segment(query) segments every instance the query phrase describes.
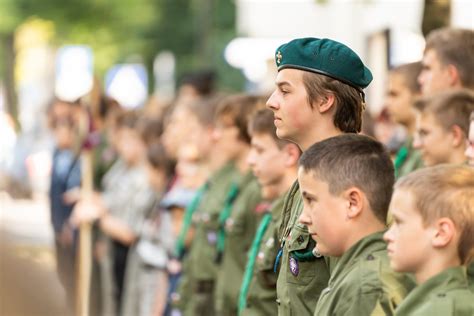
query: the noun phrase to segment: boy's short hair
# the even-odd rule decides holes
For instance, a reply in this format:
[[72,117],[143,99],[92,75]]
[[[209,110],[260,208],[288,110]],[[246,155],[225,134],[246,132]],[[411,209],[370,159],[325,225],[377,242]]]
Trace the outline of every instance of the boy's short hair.
[[214,126],[214,121],[215,115],[219,102],[223,99],[223,95],[215,95],[211,97],[204,97],[195,101],[190,103],[187,107],[191,114],[193,114],[198,119],[199,123],[203,126]]
[[160,142],[154,142],[148,146],[147,151],[147,160],[153,169],[160,169],[164,171],[167,178],[170,179],[174,172],[174,164],[168,156],[164,147]]
[[331,77],[307,71],[304,71],[302,78],[308,97],[308,102],[311,105],[322,97],[333,94],[335,98],[335,102],[336,112],[334,113],[333,122],[335,126],[343,132],[348,133],[357,133],[361,131],[362,123],[362,114],[365,108],[364,97],[359,90],[351,86]]
[[262,98],[257,96],[242,94],[232,95],[225,98],[219,103],[215,116],[217,120],[225,118],[231,120],[233,125],[237,127],[239,131],[239,139],[249,144],[251,140],[248,130],[248,123],[253,114],[260,109],[265,108],[265,103]]
[[460,127],[466,135],[468,135],[469,127],[469,117],[471,112],[474,111],[474,93],[466,89],[462,89],[460,90],[452,90],[439,93],[434,95],[421,98],[415,102],[415,108],[424,114],[427,113],[431,113],[443,128],[447,131],[451,129],[455,125]]
[[418,77],[421,72],[422,68],[422,62],[412,62],[414,63],[409,63],[397,66],[390,69],[390,74],[397,74],[401,75],[404,79],[405,85],[409,89],[411,93],[416,94],[421,92],[421,87],[418,80]]
[[440,218],[446,217],[451,219],[460,233],[460,239],[458,247],[458,253],[462,263],[467,263],[473,259],[474,243],[474,169],[463,165],[451,165],[443,164],[432,167],[417,170],[399,179],[395,185],[395,189],[406,190],[412,193],[416,210],[421,216],[424,224],[427,225]]
[[252,117],[249,123],[248,128],[249,134],[253,136],[255,134],[263,134],[270,135],[275,142],[279,149],[282,149],[283,147],[292,142],[278,138],[276,134],[276,127],[274,123],[274,115],[272,110],[266,109],[261,109]]
[[351,187],[356,187],[362,190],[366,195],[373,213],[381,222],[385,223],[394,183],[394,166],[387,151],[381,143],[367,136],[352,134],[345,134],[324,140],[313,145],[303,153],[299,163],[305,172],[312,172],[315,177],[327,183],[331,194],[336,195]]
[[435,31],[430,32],[426,40],[425,52],[431,49],[435,51],[441,63],[445,65],[454,65],[458,71],[462,85],[465,87],[474,87],[474,57],[472,52],[474,51],[474,31],[467,29],[459,29],[446,27],[434,30]]

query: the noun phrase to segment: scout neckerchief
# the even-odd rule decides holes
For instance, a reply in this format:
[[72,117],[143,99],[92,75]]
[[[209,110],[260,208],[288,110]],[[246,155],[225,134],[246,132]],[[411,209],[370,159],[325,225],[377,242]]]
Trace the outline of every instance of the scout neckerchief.
[[[280,227],[281,238],[280,239],[280,248],[276,257],[274,267],[274,272],[276,273],[281,257],[283,253],[283,249],[286,241],[291,231],[289,223],[291,219],[291,211],[294,206],[294,201],[297,193],[299,189],[299,185],[297,181],[296,181],[291,188],[287,198],[284,204],[283,209],[284,210],[282,223]],[[316,244],[311,238],[308,245],[305,249],[292,251],[290,255],[292,257],[299,261],[311,261],[316,259],[313,249]],[[291,203],[291,208],[289,207]]]
[[205,192],[209,187],[209,182],[207,182],[202,186],[200,187],[193,198],[191,202],[187,207],[185,213],[182,226],[180,232],[177,242],[175,250],[175,254],[177,258],[181,259],[183,257],[185,248],[185,239],[191,225],[193,215],[198,207]]
[[216,262],[220,264],[224,250],[226,233],[225,229],[227,220],[230,218],[235,200],[240,192],[240,188],[244,188],[248,183],[254,179],[253,173],[249,171],[241,179],[241,180],[232,184],[226,199],[224,208],[220,214],[219,219],[219,227],[217,243],[217,253]]
[[398,178],[400,171],[401,168],[405,162],[408,156],[409,151],[407,146],[403,145],[398,151],[394,160],[395,178]]
[[246,306],[247,296],[250,284],[253,276],[253,272],[258,251],[259,251],[262,238],[266,231],[268,226],[272,219],[272,214],[268,211],[271,205],[267,205],[267,211],[262,218],[250,250],[248,254],[248,259],[244,274],[240,292],[239,296],[238,307],[239,316]]
[[219,228],[217,242],[217,255],[216,260],[219,264],[221,261],[225,243],[225,225],[228,218],[230,217],[233,205],[233,204],[239,193],[239,185],[234,182],[231,186],[226,198],[224,207],[219,217]]

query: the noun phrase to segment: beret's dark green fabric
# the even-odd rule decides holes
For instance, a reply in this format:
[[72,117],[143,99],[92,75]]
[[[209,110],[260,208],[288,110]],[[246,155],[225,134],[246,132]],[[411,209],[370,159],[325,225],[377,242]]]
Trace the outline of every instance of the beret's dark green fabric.
[[371,72],[363,63],[357,54],[346,45],[330,39],[306,38],[299,38],[282,45],[276,50],[275,57],[276,64],[279,71],[286,68],[291,68],[303,70],[321,74],[334,78],[361,90],[367,87],[373,79]]

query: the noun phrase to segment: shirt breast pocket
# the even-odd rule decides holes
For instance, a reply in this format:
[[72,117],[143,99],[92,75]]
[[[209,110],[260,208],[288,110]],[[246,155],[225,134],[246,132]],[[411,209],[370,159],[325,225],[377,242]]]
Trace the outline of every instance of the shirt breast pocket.
[[287,269],[286,269],[288,283],[295,283],[299,285],[305,286],[313,280],[317,273],[316,265],[314,260],[306,260],[306,261],[298,259],[294,254],[296,252],[302,253],[303,252],[310,252],[313,250],[309,248],[310,240],[310,236],[307,231],[306,227],[298,224],[293,227],[291,233],[291,237],[286,242],[287,250],[289,254],[287,258],[288,262],[286,263]]

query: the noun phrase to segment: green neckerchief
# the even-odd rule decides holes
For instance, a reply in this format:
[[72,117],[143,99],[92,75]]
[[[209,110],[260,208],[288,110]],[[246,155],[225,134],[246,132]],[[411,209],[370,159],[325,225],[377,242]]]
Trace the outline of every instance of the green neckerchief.
[[253,276],[253,272],[258,251],[263,237],[267,229],[269,224],[272,220],[272,214],[268,211],[262,218],[254,239],[250,250],[248,254],[248,259],[244,274],[238,301],[238,310],[239,316],[245,307],[246,307],[248,290]]
[[209,182],[207,182],[199,188],[192,200],[190,204],[186,208],[180,233],[178,237],[176,246],[175,250],[175,254],[177,258],[182,258],[184,254],[185,248],[185,239],[191,225],[193,215],[197,209],[203,196],[205,191],[209,188]]
[[407,146],[403,145],[398,151],[394,160],[395,178],[397,178],[400,172],[401,167],[402,167],[406,160],[408,156],[409,150]]
[[219,228],[217,240],[217,257],[215,261],[220,262],[224,250],[225,240],[225,225],[228,218],[230,217],[233,205],[233,204],[239,193],[240,189],[238,183],[234,182],[231,186],[226,198],[223,210],[220,214],[219,219]]

